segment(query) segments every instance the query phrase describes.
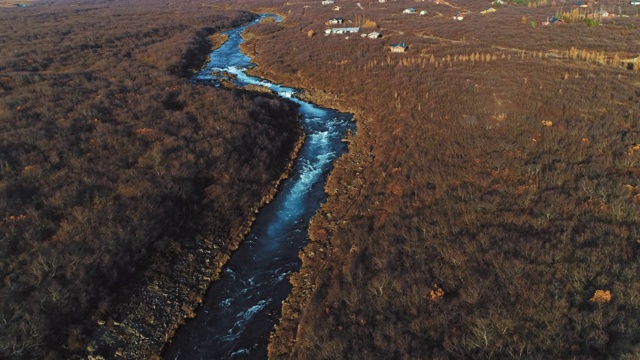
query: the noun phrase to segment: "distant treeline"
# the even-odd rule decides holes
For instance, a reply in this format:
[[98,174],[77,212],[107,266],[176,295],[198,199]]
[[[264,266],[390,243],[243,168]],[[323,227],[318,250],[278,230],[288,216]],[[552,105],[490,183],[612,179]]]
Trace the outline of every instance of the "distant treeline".
[[184,245],[206,232],[224,252],[232,231],[236,231],[286,168],[291,151],[300,134],[296,108],[269,95],[216,89],[190,83],[185,76],[202,65],[211,45],[207,36],[218,30],[233,27],[254,18],[251,13],[217,10],[200,2],[132,1],[37,2],[26,8],[4,8],[0,13],[0,230],[0,359],[59,359],[86,354],[87,342],[98,320],[112,318],[119,305],[144,284],[145,271],[151,263],[171,265],[171,257],[179,256]]

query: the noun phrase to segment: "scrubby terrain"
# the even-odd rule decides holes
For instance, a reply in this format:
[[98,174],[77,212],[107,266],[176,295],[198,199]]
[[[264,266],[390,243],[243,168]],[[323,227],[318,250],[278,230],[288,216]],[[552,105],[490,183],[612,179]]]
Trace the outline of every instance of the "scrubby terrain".
[[[273,359],[606,358],[640,358],[640,181],[640,137],[639,8],[626,3],[603,0],[580,7],[568,1],[517,1],[499,5],[480,0],[364,2],[250,1],[239,3],[205,2],[35,2],[24,8],[3,8],[0,18],[0,110],[0,275],[0,358],[66,358],[88,354],[130,358],[154,357],[182,317],[189,316],[204,290],[240,240],[253,213],[285,171],[300,135],[294,106],[263,93],[216,89],[189,83],[186,79],[221,38],[208,36],[253,18],[246,10],[281,14],[283,22],[266,21],[248,30],[244,49],[260,66],[252,71],[273,81],[304,89],[303,95],[321,105],[355,113],[358,129],[349,140],[350,152],[338,160],[325,188],[330,197],[310,224],[310,243],[302,252],[303,268],[291,277],[293,292],[283,306],[283,319],[272,336],[269,355]],[[328,27],[360,27],[359,33],[324,35]],[[388,45],[404,42],[408,47],[405,53],[390,53]],[[344,19],[344,24],[326,25],[334,16]],[[382,38],[360,37],[375,30]]]
[[[285,15],[285,21],[252,28],[246,48],[260,65],[257,71],[273,80],[302,87],[316,102],[356,113],[358,131],[346,156],[339,160],[326,188],[330,197],[311,225],[311,242],[302,254],[304,268],[291,278],[295,289],[284,307],[283,321],[272,338],[270,357],[303,359],[356,358],[637,358],[640,353],[638,258],[640,209],[638,183],[640,76],[633,61],[638,55],[638,7],[604,1],[581,8],[567,2],[512,3],[499,6],[483,1],[337,3],[333,5],[291,1],[276,10]],[[324,35],[324,28],[361,26],[359,34]],[[391,53],[387,46],[401,41],[409,45],[406,53]],[[372,40],[359,35],[377,31],[384,37]],[[334,16],[345,19],[342,25],[326,25]],[[591,15],[604,10],[624,16]],[[416,14],[402,14],[407,7],[415,7]],[[452,19],[458,13],[465,18],[460,21]],[[493,6],[496,12],[480,13]]]
[[201,301],[200,297],[244,235],[255,211],[272,196],[276,182],[285,174],[301,134],[297,108],[268,94],[226,90],[190,83],[188,76],[202,66],[213,45],[208,35],[252,20],[252,14],[194,2],[86,1],[36,2],[25,8],[2,8],[0,18],[0,210],[0,359],[66,359],[90,354],[144,359],[157,354],[176,326]]

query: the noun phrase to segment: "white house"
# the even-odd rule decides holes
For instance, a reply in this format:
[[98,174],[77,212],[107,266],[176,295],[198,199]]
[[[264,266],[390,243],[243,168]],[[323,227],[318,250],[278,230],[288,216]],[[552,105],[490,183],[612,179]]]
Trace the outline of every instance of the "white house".
[[415,13],[415,9],[413,8],[406,8],[408,9],[404,9],[402,13],[405,14],[411,14]]
[[327,29],[325,30],[325,34],[329,35],[330,34],[338,34],[355,33],[359,32],[360,28],[358,27],[344,27],[340,28],[333,28]]
[[334,0],[322,0],[322,5],[331,5],[335,3]]

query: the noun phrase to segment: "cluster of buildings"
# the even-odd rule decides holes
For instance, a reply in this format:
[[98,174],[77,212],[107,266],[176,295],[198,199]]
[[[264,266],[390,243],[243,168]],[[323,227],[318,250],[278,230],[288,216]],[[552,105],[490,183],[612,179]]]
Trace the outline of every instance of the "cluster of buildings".
[[[344,26],[345,22],[344,18],[338,17],[330,18],[326,23],[327,27],[325,30],[325,36],[333,35],[352,34],[360,32],[360,27],[350,27]],[[408,45],[403,42],[387,45],[387,49],[392,52],[401,53],[408,51]],[[382,37],[382,34],[376,31],[374,31],[367,33],[363,33],[360,35],[362,38],[377,39]],[[332,0],[322,0],[321,5],[334,5],[336,1]],[[417,12],[414,8],[408,8],[402,12],[409,15]],[[423,10],[418,13],[421,15],[426,15],[428,11]],[[334,6],[333,10],[338,11],[340,10],[340,6]],[[387,0],[377,0],[381,3],[383,3]]]
[[[338,35],[343,34],[351,34],[360,32],[360,27],[330,27],[325,30],[325,36],[336,34]],[[395,44],[392,44],[387,47],[391,52],[406,52],[408,49],[408,45],[403,42]],[[382,34],[376,31],[371,32],[359,35],[364,38],[377,39],[382,37]],[[344,18],[333,18],[326,22],[327,26],[344,24]]]
[[[349,34],[356,33],[360,32],[360,27],[347,27],[344,26],[340,27],[330,27],[325,30],[325,36],[335,34],[339,35],[342,34]],[[335,17],[327,21],[326,24],[328,26],[337,25],[341,25],[345,23],[344,19],[339,17]],[[372,39],[381,38],[383,36],[379,32],[373,31],[374,32],[360,34],[362,38],[366,37]]]

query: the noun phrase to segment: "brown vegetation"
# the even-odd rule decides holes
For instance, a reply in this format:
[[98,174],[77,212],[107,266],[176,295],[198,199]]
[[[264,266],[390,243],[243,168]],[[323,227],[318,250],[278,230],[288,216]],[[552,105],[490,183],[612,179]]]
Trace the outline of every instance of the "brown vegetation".
[[[325,189],[330,196],[310,225],[311,242],[302,254],[303,269],[292,276],[293,292],[283,306],[283,320],[271,340],[270,357],[305,359],[344,358],[637,358],[640,354],[640,291],[638,259],[640,250],[640,146],[640,87],[635,70],[638,32],[637,8],[605,2],[631,17],[604,20],[593,28],[578,20],[561,26],[529,26],[570,10],[545,1],[500,6],[491,16],[478,14],[488,6],[484,0],[423,2],[428,16],[402,17],[402,2],[344,4],[339,15],[347,19],[367,18],[385,38],[307,36],[323,33],[325,20],[335,16],[329,7],[305,3],[255,0],[255,5],[285,15],[283,23],[267,22],[251,28],[246,48],[269,79],[308,89],[304,95],[324,105],[356,113],[358,134],[349,138],[350,153],[338,160]],[[187,75],[202,59],[213,31],[242,22],[249,15],[198,3],[56,2],[0,12],[0,22],[7,31],[0,40],[0,192],[1,356],[8,358],[62,358],[91,353],[136,358],[153,357],[179,316],[189,316],[207,282],[226,258],[245,229],[247,217],[283,170],[296,138],[294,109],[268,95],[218,90],[193,85],[170,74]],[[408,53],[389,55],[383,46],[401,41],[411,45]],[[151,336],[145,352],[133,352],[125,341]],[[457,11],[466,14],[463,22],[450,20]]]
[[0,14],[0,142],[0,336],[0,359],[52,359],[96,355],[147,358],[157,353],[182,317],[188,316],[246,230],[248,221],[285,171],[300,135],[296,107],[266,94],[215,89],[190,83],[185,77],[202,64],[212,46],[208,36],[221,29],[236,26],[254,17],[249,13],[218,9],[195,2],[88,1],[84,2],[58,1],[33,4],[27,8],[4,8]]
[[[358,134],[350,140],[350,152],[338,161],[326,187],[330,196],[309,227],[312,241],[302,254],[303,269],[292,277],[293,293],[283,306],[283,321],[271,339],[271,358],[319,359],[334,358],[368,359],[389,358],[636,358],[640,355],[639,252],[640,203],[635,199],[638,173],[640,92],[637,74],[615,60],[637,57],[637,47],[624,39],[638,37],[637,9],[623,5],[627,18],[618,18],[593,28],[581,22],[535,28],[519,23],[522,16],[539,23],[555,13],[554,6],[540,2],[535,6],[505,5],[489,17],[478,14],[486,2],[421,3],[430,15],[410,18],[400,14],[405,4],[390,3],[365,5],[366,17],[375,21],[384,37],[381,41],[349,36],[304,36],[311,29],[319,33],[333,13],[325,7],[290,2],[279,11],[287,16],[279,27],[263,34],[257,27],[246,47],[260,65],[257,70],[271,79],[305,88],[318,103],[356,113]],[[383,46],[404,40],[411,46],[407,54],[389,56]],[[354,18],[363,11],[344,5],[339,16]],[[464,21],[454,22],[450,17],[458,11],[467,12]]]

